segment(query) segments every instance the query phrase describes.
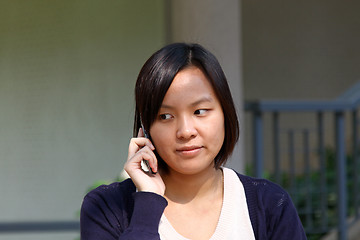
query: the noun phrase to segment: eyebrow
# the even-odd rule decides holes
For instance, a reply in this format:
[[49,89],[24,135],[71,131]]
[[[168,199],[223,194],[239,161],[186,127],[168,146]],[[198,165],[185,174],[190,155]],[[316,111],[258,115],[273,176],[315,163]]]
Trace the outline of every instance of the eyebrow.
[[[213,102],[213,98],[210,96],[205,96],[196,101],[190,104],[192,106],[196,106],[205,102]],[[169,105],[163,104],[162,104],[160,108],[171,109],[175,108],[174,107]]]

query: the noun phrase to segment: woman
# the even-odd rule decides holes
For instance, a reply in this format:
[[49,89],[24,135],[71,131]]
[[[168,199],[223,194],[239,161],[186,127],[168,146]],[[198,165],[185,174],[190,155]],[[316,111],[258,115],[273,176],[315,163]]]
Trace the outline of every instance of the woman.
[[[193,44],[176,43],[167,46],[154,53],[144,65],[139,74],[135,89],[136,107],[135,111],[134,138],[130,141],[127,161],[124,168],[131,178],[122,182],[100,187],[89,193],[84,199],[81,214],[81,236],[83,240],[96,239],[163,239],[247,239],[306,239],[304,232],[296,211],[288,194],[278,186],[266,180],[255,179],[241,175],[223,166],[234,148],[239,136],[239,127],[234,105],[225,76],[216,58],[208,51],[199,45]],[[145,161],[149,165],[149,171],[145,171],[141,164]]]

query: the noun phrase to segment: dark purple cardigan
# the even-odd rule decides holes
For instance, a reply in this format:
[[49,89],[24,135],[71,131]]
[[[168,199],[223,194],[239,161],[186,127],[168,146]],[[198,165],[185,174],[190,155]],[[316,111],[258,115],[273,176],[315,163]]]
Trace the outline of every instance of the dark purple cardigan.
[[[159,240],[158,227],[160,219],[164,210],[167,205],[166,199],[159,195],[147,192],[136,192],[136,188],[130,178],[120,183],[114,183],[107,186],[101,186],[86,195],[83,202],[81,212],[81,239],[84,240]],[[244,187],[251,221],[254,232],[255,238],[261,240],[271,239],[276,240],[302,240],[306,238],[303,228],[295,208],[288,194],[279,186],[267,180],[261,179],[257,179],[239,174],[238,175]]]

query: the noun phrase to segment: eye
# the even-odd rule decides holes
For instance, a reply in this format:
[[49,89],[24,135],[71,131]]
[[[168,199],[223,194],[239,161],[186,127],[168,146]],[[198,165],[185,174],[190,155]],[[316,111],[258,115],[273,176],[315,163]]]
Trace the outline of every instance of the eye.
[[194,114],[197,115],[203,115],[204,114],[209,110],[205,109],[199,109],[195,111]]
[[159,117],[161,120],[167,120],[172,118],[171,114],[160,114]]

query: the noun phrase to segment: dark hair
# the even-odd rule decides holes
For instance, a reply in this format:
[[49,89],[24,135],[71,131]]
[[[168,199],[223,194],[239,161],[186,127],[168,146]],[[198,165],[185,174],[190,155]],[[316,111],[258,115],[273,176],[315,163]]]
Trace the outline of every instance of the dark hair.
[[[135,96],[136,104],[134,126],[134,136],[137,136],[142,121],[145,130],[149,132],[150,127],[155,120],[165,95],[177,73],[186,67],[193,66],[199,67],[205,73],[213,88],[222,107],[224,116],[225,134],[223,145],[214,160],[216,169],[225,163],[227,159],[231,154],[239,137],[239,126],[236,111],[228,84],[224,73],[219,63],[214,55],[198,44],[175,43],[166,46],[154,53],[145,63],[138,76],[135,88]],[[167,166],[158,155],[159,167]]]

